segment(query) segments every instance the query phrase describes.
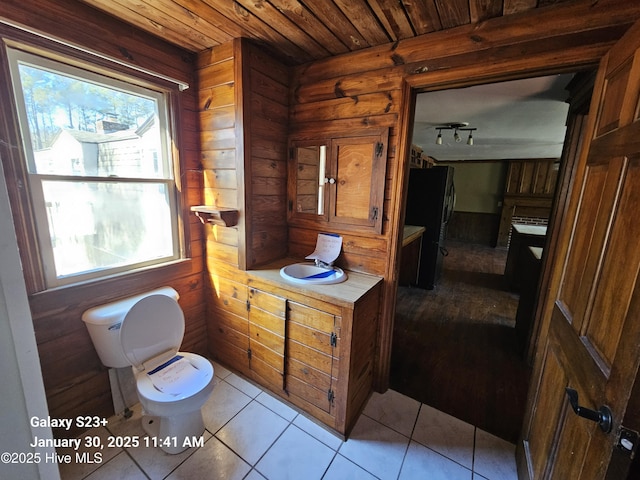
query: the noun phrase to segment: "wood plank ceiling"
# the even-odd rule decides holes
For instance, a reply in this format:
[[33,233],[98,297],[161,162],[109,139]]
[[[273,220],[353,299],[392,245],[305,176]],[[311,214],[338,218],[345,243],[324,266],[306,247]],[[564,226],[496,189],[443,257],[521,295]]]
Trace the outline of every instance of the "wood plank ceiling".
[[190,51],[197,52],[225,43],[235,37],[248,37],[256,40],[288,65],[297,65],[349,52],[472,23],[478,23],[491,18],[515,14],[536,8],[540,8],[571,0],[234,0],[79,0]]

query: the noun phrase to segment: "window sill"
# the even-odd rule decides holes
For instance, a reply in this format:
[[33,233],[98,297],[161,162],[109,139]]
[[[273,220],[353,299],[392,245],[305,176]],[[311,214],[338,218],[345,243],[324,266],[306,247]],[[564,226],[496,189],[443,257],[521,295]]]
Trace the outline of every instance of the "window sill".
[[73,310],[76,306],[83,304],[88,308],[99,303],[109,302],[118,298],[143,292],[147,290],[166,285],[173,286],[179,279],[201,272],[203,268],[198,259],[186,258],[157,265],[140,268],[100,278],[57,287],[28,295],[34,321],[43,315],[50,316],[53,310]]

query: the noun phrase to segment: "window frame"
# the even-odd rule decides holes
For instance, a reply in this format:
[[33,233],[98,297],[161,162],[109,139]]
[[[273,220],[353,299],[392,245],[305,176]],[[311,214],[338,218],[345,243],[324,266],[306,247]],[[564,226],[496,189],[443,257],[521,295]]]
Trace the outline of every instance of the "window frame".
[[[81,60],[72,55],[42,48],[36,48],[16,42],[5,42],[3,46],[7,67],[5,72],[10,84],[7,88],[15,122],[17,142],[21,147],[17,160],[16,177],[19,187],[28,200],[28,205],[21,208],[23,217],[21,223],[27,223],[28,259],[31,272],[39,277],[29,282],[32,293],[104,280],[154,268],[168,266],[187,259],[187,239],[183,214],[183,195],[180,184],[181,172],[178,154],[175,117],[178,106],[174,90],[156,82],[140,78],[133,73],[98,62],[92,63],[91,58]],[[161,151],[158,156],[162,158],[163,168],[167,173],[165,177],[120,177],[42,174],[32,172],[35,162],[22,89],[17,66],[22,59],[38,68],[78,77],[83,81],[93,82],[127,92],[153,98],[158,106],[158,120],[161,130]],[[165,186],[168,195],[173,249],[172,255],[91,272],[61,276],[56,275],[53,251],[42,187],[42,180],[81,182],[156,184]]]

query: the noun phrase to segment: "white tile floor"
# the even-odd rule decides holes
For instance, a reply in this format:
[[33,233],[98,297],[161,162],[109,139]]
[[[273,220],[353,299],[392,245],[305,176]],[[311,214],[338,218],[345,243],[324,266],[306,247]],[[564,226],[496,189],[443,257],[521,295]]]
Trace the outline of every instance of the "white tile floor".
[[[104,448],[101,464],[75,463],[60,466],[62,479],[199,479],[294,480],[305,479],[352,480],[357,479],[516,480],[515,446],[475,427],[394,391],[373,395],[347,441],[342,440],[269,394],[214,362],[217,383],[211,398],[202,410],[205,423],[204,446],[191,448],[178,455],[170,455],[157,448],[148,447],[128,448]],[[138,404],[131,419],[113,417],[106,428],[93,429],[85,435],[102,437],[104,443],[109,436],[121,437],[128,435],[145,437],[140,422],[140,409]],[[82,447],[81,452],[94,452]]]

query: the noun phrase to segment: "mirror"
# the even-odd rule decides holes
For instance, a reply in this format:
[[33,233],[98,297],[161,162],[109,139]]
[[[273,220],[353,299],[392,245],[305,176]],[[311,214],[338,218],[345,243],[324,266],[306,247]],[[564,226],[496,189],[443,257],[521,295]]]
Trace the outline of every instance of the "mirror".
[[297,161],[296,170],[296,212],[320,215],[324,215],[324,193],[326,178],[326,153],[327,149],[326,145],[314,145],[310,146],[300,146],[296,147],[296,157]]

